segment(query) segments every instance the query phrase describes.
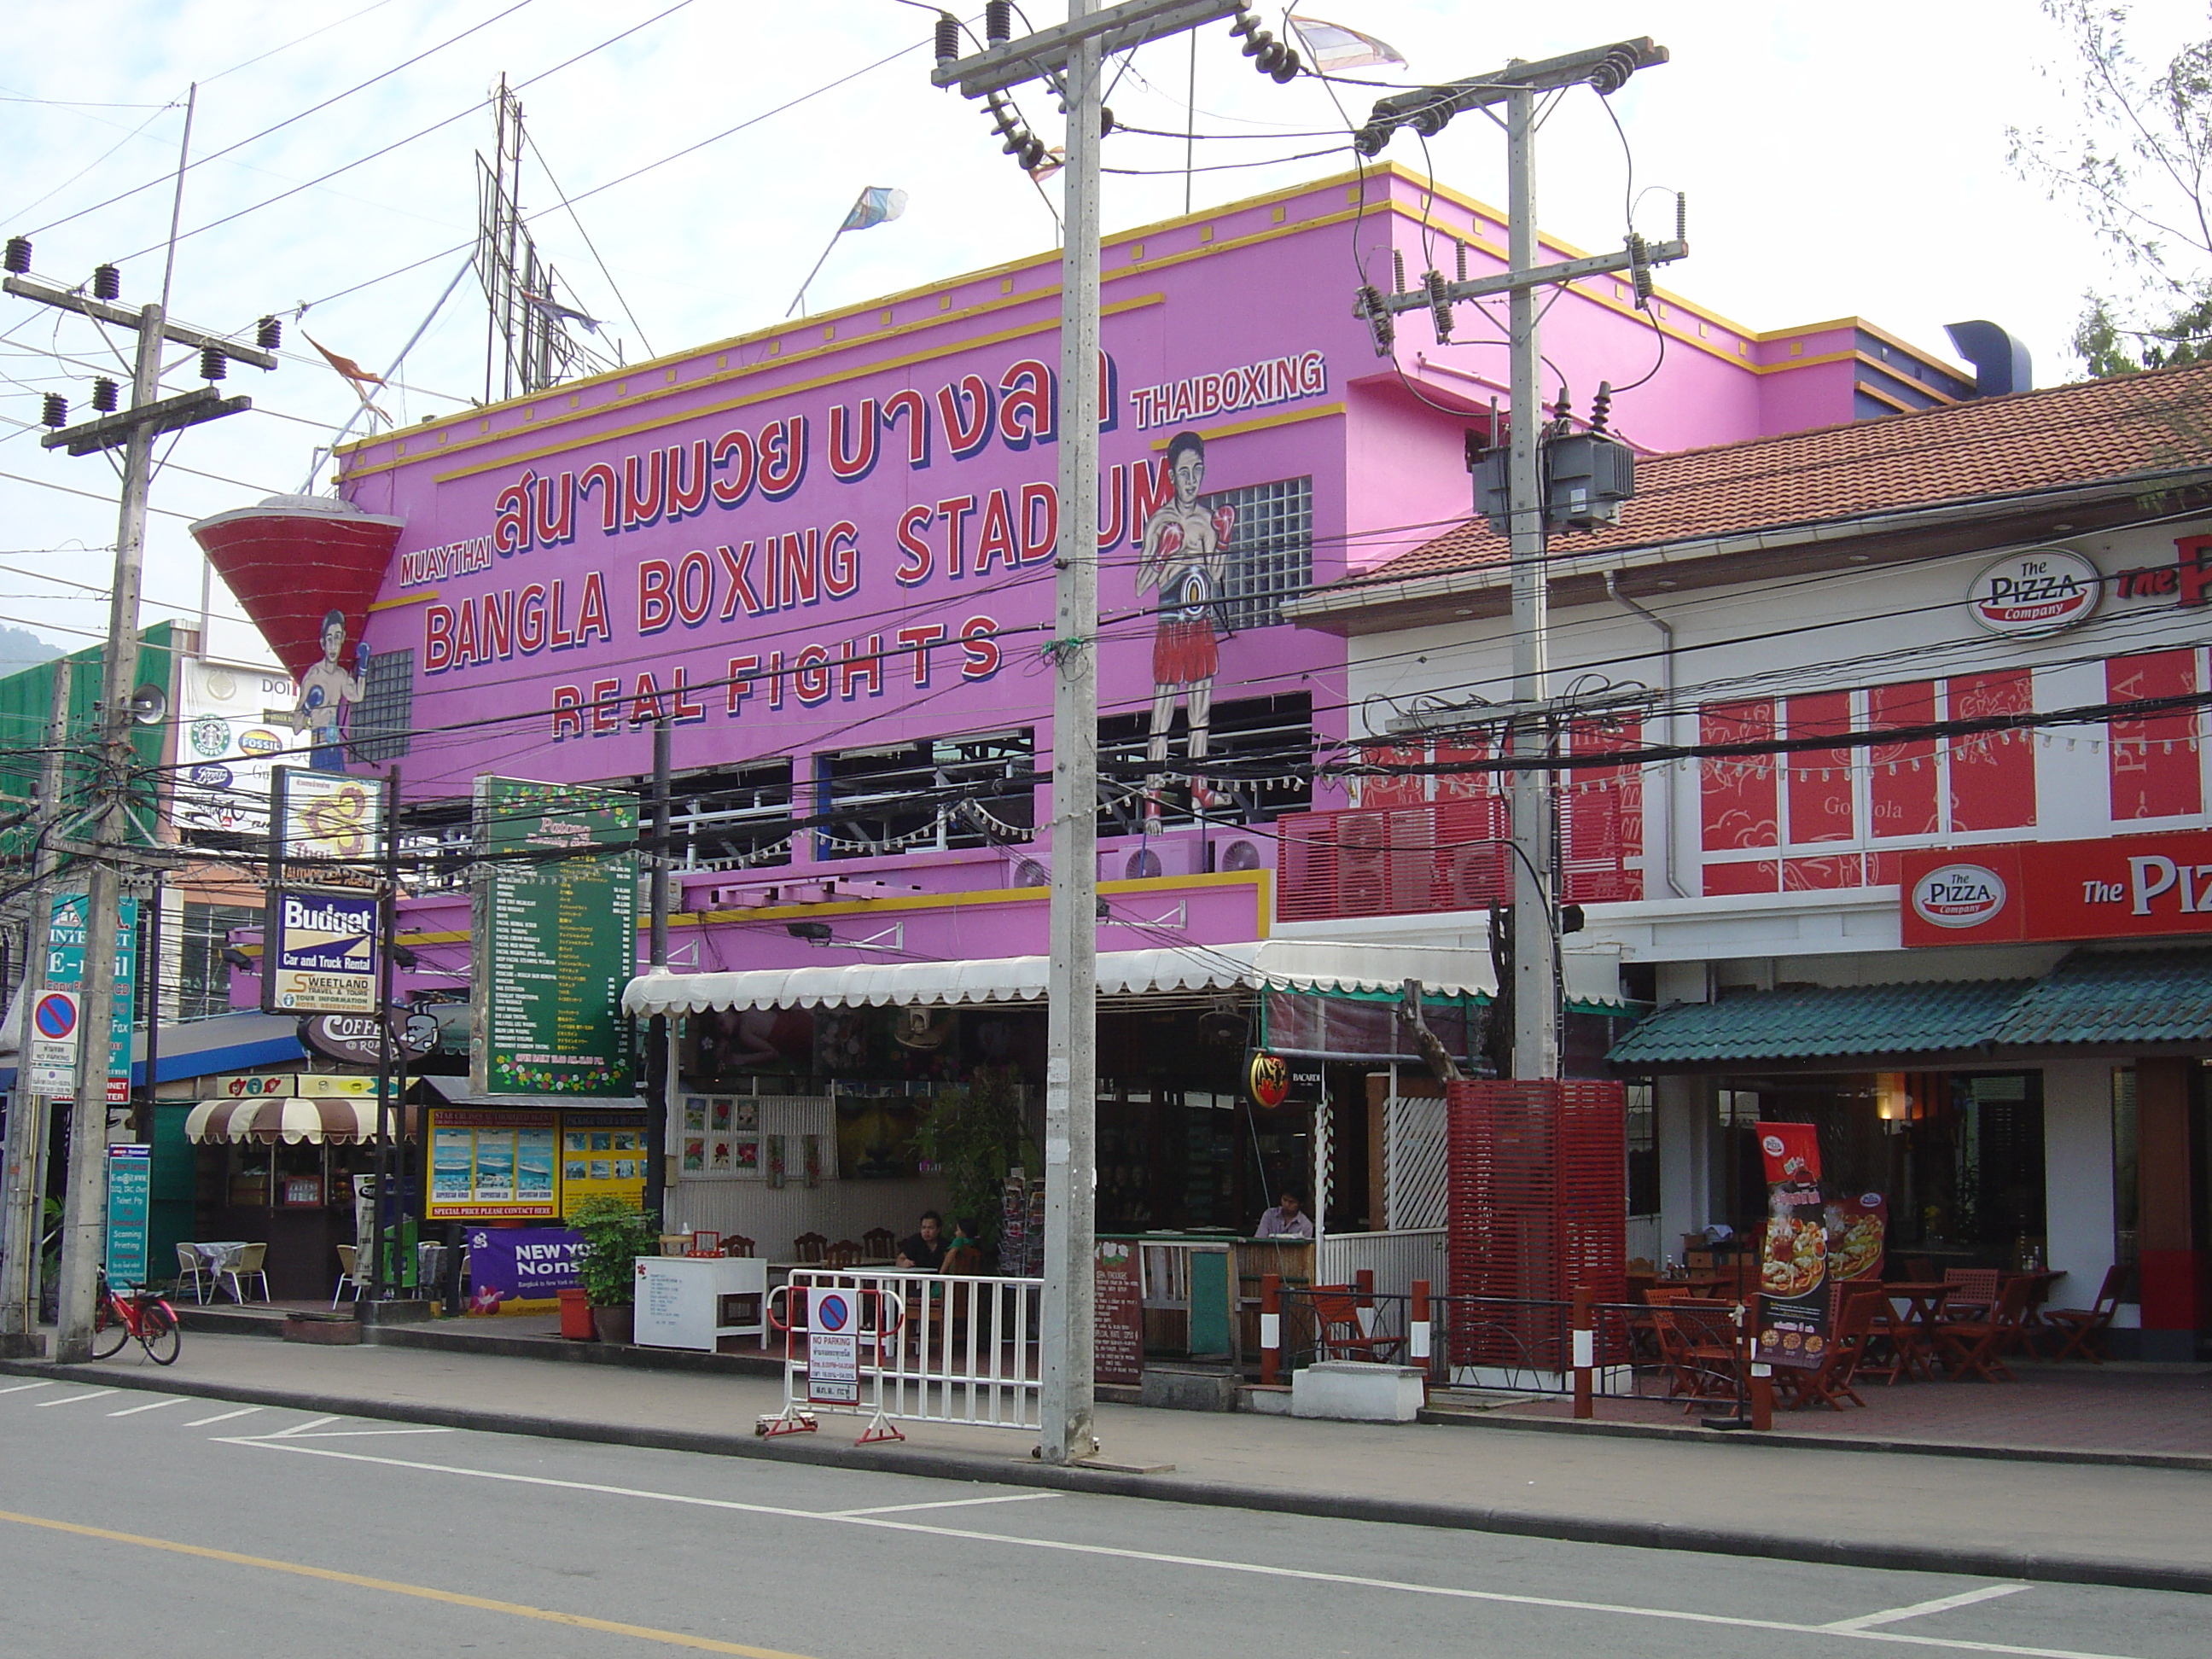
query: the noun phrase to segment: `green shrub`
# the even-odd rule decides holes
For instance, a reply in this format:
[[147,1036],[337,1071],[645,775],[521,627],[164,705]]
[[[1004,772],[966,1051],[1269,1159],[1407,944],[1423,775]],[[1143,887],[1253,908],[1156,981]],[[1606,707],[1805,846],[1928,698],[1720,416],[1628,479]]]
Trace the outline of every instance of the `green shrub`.
[[579,1281],[591,1306],[597,1308],[628,1307],[634,1301],[635,1259],[658,1248],[658,1227],[650,1214],[621,1200],[600,1194],[586,1200],[571,1213],[568,1223],[582,1237],[584,1247],[578,1258]]

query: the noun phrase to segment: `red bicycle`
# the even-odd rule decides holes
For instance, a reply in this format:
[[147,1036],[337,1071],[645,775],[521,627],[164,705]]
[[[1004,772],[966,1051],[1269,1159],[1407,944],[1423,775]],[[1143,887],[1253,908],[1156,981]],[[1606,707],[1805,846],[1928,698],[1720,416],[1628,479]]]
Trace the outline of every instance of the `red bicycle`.
[[176,1315],[167,1302],[144,1285],[122,1293],[109,1286],[103,1274],[100,1282],[100,1302],[94,1316],[91,1350],[93,1358],[102,1359],[116,1355],[131,1338],[137,1340],[152,1362],[164,1366],[174,1363],[180,1351],[180,1334]]

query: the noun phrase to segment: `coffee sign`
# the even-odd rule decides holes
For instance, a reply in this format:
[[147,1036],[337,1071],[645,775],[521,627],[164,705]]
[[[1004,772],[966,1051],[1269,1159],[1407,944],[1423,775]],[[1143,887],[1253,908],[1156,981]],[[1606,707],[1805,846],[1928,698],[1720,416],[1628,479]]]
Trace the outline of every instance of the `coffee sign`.
[[1989,632],[2012,637],[2032,637],[2060,632],[2085,620],[2098,609],[2104,580],[2096,567],[2082,555],[2063,547],[2047,547],[2006,556],[1978,572],[1967,591],[1967,608],[1976,622]]

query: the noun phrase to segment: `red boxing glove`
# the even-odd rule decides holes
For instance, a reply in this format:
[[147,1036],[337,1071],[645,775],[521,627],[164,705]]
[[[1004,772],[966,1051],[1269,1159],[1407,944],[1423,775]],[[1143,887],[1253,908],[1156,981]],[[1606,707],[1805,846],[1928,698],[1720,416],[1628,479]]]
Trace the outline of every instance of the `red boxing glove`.
[[1218,548],[1225,548],[1231,539],[1236,524],[1237,512],[1233,507],[1223,505],[1213,509],[1212,516]]
[[1180,524],[1170,522],[1163,527],[1156,548],[1155,557],[1163,562],[1172,559],[1182,548],[1184,538]]

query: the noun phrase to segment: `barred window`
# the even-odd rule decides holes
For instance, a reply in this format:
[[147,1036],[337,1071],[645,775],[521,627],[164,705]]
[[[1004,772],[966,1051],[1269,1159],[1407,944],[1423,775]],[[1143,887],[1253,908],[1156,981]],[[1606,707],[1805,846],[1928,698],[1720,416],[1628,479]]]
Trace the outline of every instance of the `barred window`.
[[928,739],[906,744],[817,756],[817,811],[827,823],[817,832],[820,857],[864,857],[923,848],[937,849],[1003,845],[1023,837],[1034,827],[1035,749],[1033,728]]
[[1237,515],[1229,542],[1224,595],[1218,625],[1231,631],[1278,624],[1281,603],[1304,591],[1311,580],[1312,491],[1310,476],[1210,493],[1199,499],[1209,511],[1230,507]]
[[415,652],[408,648],[365,656],[359,672],[364,695],[352,712],[348,735],[351,758],[361,763],[383,763],[404,757],[409,753]]

